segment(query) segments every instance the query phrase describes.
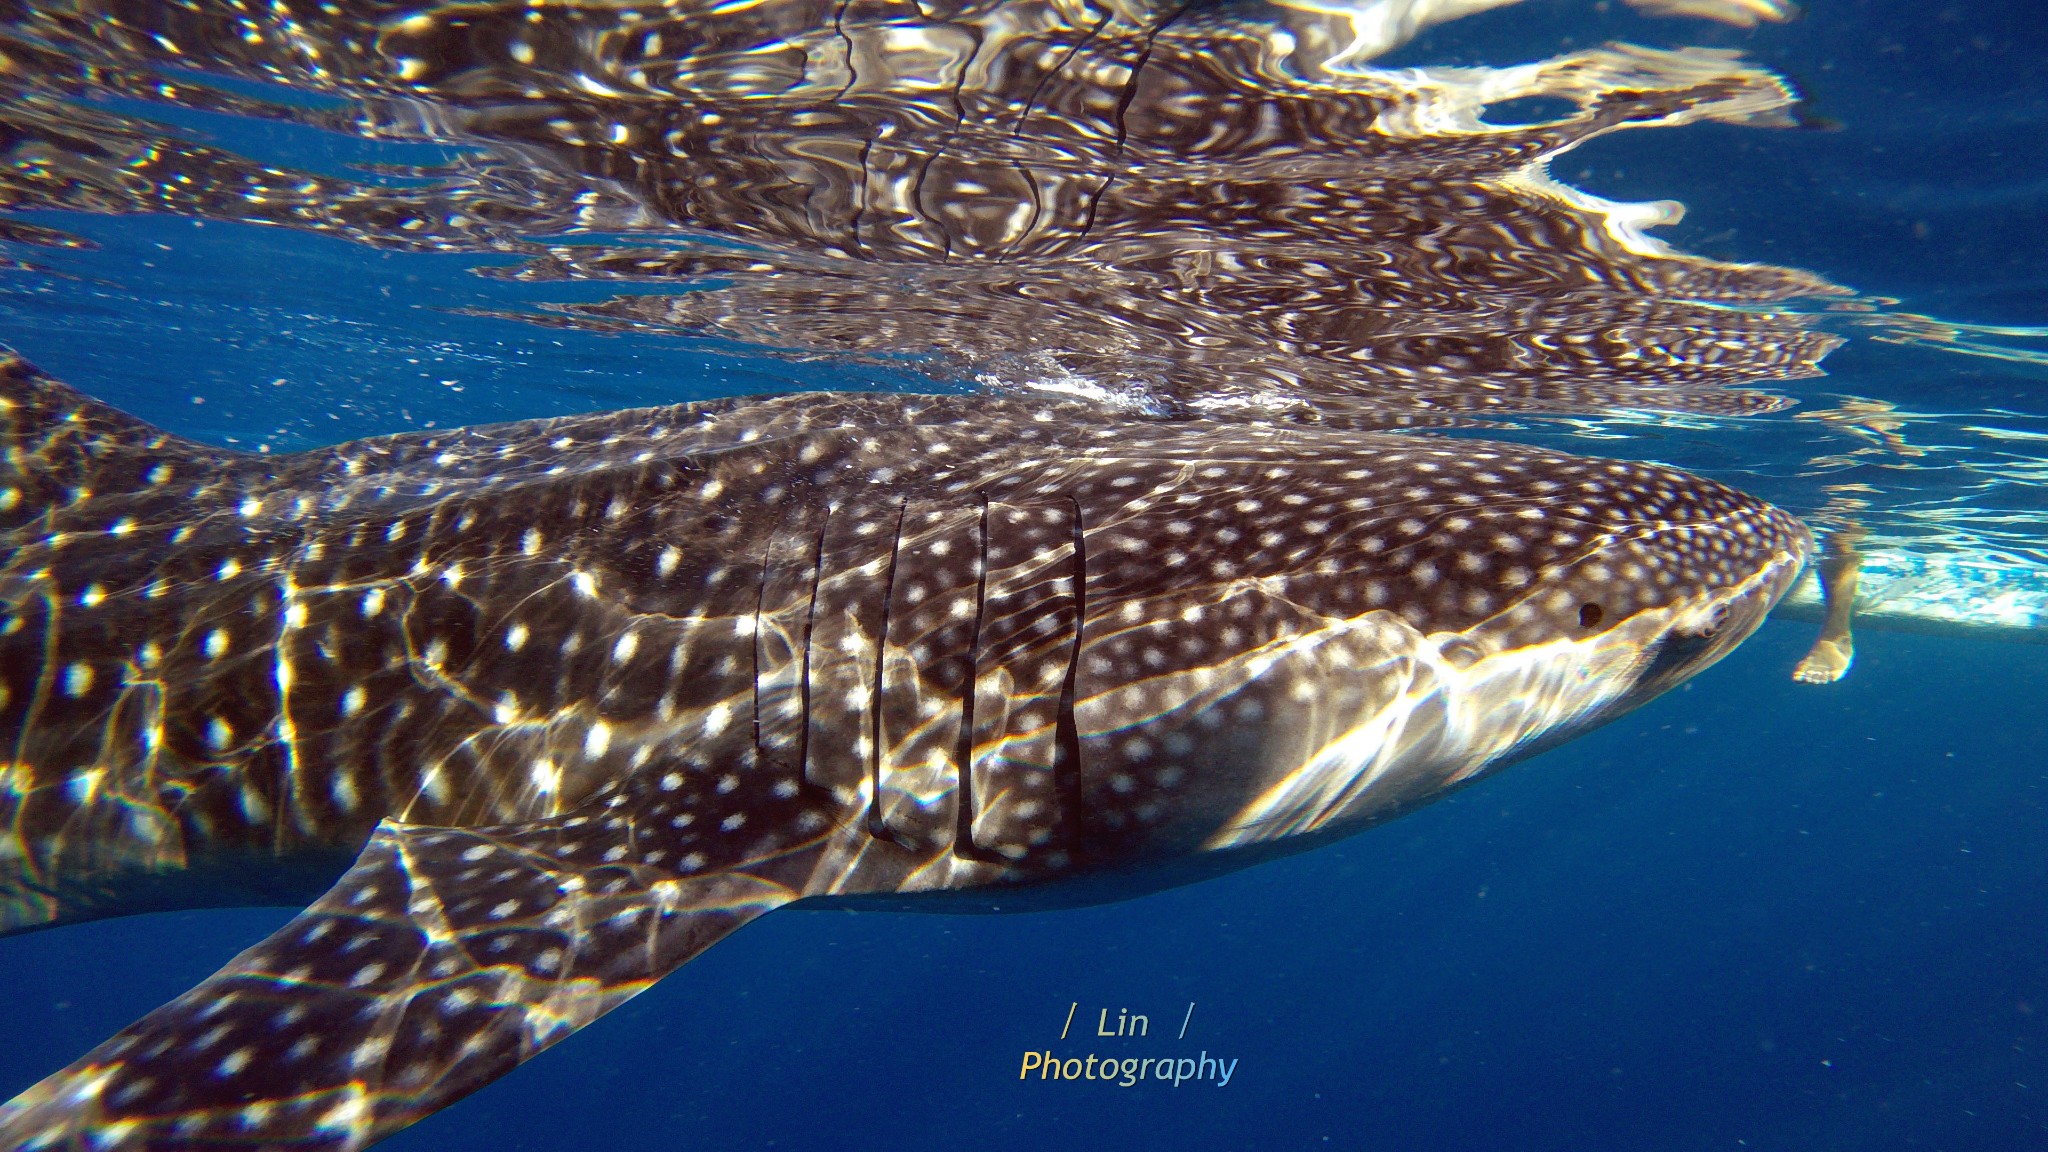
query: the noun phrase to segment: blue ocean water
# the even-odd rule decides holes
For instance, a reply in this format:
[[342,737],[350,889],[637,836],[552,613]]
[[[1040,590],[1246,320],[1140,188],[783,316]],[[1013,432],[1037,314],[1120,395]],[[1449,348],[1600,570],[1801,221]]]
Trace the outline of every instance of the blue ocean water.
[[[1786,680],[1813,626],[1777,620],[1700,679],[1616,723],[1358,839],[1182,889],[1102,907],[992,917],[789,910],[762,919],[538,1060],[386,1142],[391,1149],[609,1148],[1766,1149],[2048,1149],[2048,706],[2048,646],[1866,630],[1850,677],[1821,689]],[[62,274],[14,279],[0,296],[0,337],[47,370],[128,411],[200,439],[280,452],[377,433],[789,388],[930,386],[880,369],[793,360],[655,334],[558,331],[452,311],[571,299],[587,285],[526,285],[470,275],[501,258],[370,250],[345,240],[215,220],[26,211],[19,218],[91,238],[98,250],[40,258]],[[2035,4],[1815,4],[1801,22],[1743,30],[1687,24],[1684,41],[1738,47],[1796,80],[1824,127],[1766,132],[1714,125],[1604,137],[1558,164],[1560,176],[1607,198],[1683,200],[1688,218],[1662,234],[1682,250],[1806,267],[1919,312],[1987,324],[2048,323],[2048,22]],[[258,909],[154,914],[0,939],[0,1098],[14,1094],[201,978],[291,914]],[[1853,393],[1931,410],[2048,415],[2040,365],[1851,339],[1809,394]],[[1615,36],[1673,38],[1663,24],[1563,3],[1511,7],[1425,32],[1394,63],[1507,63]],[[1749,432],[1672,430],[1658,444],[1571,442],[1578,451],[1660,455],[1766,491],[1795,472],[1798,424]],[[1019,1074],[1027,1052],[1233,1061],[1230,1083],[1055,1083]],[[312,164],[304,136],[243,129],[236,146]],[[1095,1036],[1122,1012],[1147,1016],[1146,1037]]]

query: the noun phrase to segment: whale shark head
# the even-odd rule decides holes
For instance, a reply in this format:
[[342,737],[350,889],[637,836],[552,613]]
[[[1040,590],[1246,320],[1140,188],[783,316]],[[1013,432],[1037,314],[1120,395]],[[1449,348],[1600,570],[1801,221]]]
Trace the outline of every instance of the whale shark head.
[[[1090,820],[1100,825],[1158,823],[1169,842],[1233,848],[1311,832],[1342,832],[1402,812],[1486,771],[1618,716],[1711,665],[1753,631],[1799,572],[1811,543],[1803,524],[1765,503],[1711,481],[1652,464],[1584,458],[1508,444],[1276,431],[1256,445],[1185,447],[1195,460],[1144,509],[1090,542],[1091,628],[1083,643],[1081,716]],[[1205,804],[1174,792],[1208,787]]]
[[[1721,484],[1658,465],[1580,457],[1522,445],[1201,421],[1071,420],[1072,409],[975,403],[974,414],[926,399],[912,429],[871,440],[873,459],[848,461],[848,473],[890,475],[890,488],[841,492],[842,515],[871,516],[864,505],[908,510],[886,526],[889,583],[880,630],[975,650],[977,714],[926,709],[930,723],[877,723],[876,771],[857,785],[877,816],[832,870],[831,893],[971,888],[989,879],[1040,879],[1219,849],[1308,844],[1396,815],[1500,766],[1624,713],[1712,664],[1754,630],[1803,565],[1810,536],[1794,517]],[[920,499],[960,490],[998,510],[975,525],[921,531]],[[935,639],[955,597],[1006,627],[979,626],[979,641]],[[928,734],[953,722],[975,730],[959,755],[933,757]],[[979,570],[947,560],[946,532],[963,533],[985,552]],[[903,489],[902,460],[949,460]],[[881,826],[908,854],[873,846]]]

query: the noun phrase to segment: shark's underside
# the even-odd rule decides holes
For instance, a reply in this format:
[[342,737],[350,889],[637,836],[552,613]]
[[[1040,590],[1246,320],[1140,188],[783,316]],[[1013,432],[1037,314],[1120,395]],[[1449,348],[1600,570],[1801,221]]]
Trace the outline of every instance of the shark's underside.
[[1092,406],[968,397],[812,393],[383,438],[279,459],[227,452],[151,430],[9,359],[0,370],[0,528],[7,549],[0,584],[0,928],[21,929],[150,907],[243,900],[334,881],[298,918],[197,987],[0,1109],[0,1147],[360,1146],[464,1095],[632,995],[753,916],[800,898],[892,898],[1110,883],[1159,884],[1347,833],[1425,802],[1508,759],[1619,713],[1707,665],[1746,636],[1796,575],[1809,545],[1797,520],[1722,486],[1662,468],[1475,441],[1107,415]]

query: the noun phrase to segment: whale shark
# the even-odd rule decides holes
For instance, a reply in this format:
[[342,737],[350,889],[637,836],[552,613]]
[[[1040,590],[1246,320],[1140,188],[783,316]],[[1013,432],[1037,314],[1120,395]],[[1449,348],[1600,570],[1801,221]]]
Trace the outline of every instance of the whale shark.
[[1630,709],[1708,666],[1747,636],[1797,576],[1812,545],[1799,520],[1742,492],[1664,467],[1485,441],[1124,412],[1064,399],[879,393],[788,394],[389,436],[284,456],[227,451],[147,426],[9,357],[0,363],[0,740],[0,929],[20,931],[151,909],[227,903],[304,903],[303,912],[203,982],[0,1107],[0,1148],[361,1147],[459,1099],[632,996],[758,915],[798,901],[950,907],[1107,899],[1182,883],[1361,831]]

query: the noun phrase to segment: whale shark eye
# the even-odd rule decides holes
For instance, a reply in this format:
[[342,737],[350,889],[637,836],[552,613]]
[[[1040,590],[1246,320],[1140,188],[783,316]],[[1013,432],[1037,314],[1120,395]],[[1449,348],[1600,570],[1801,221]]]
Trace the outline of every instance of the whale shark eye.
[[1598,603],[1586,602],[1581,605],[1578,614],[1579,623],[1584,628],[1590,629],[1599,625],[1604,617],[1604,610]]

